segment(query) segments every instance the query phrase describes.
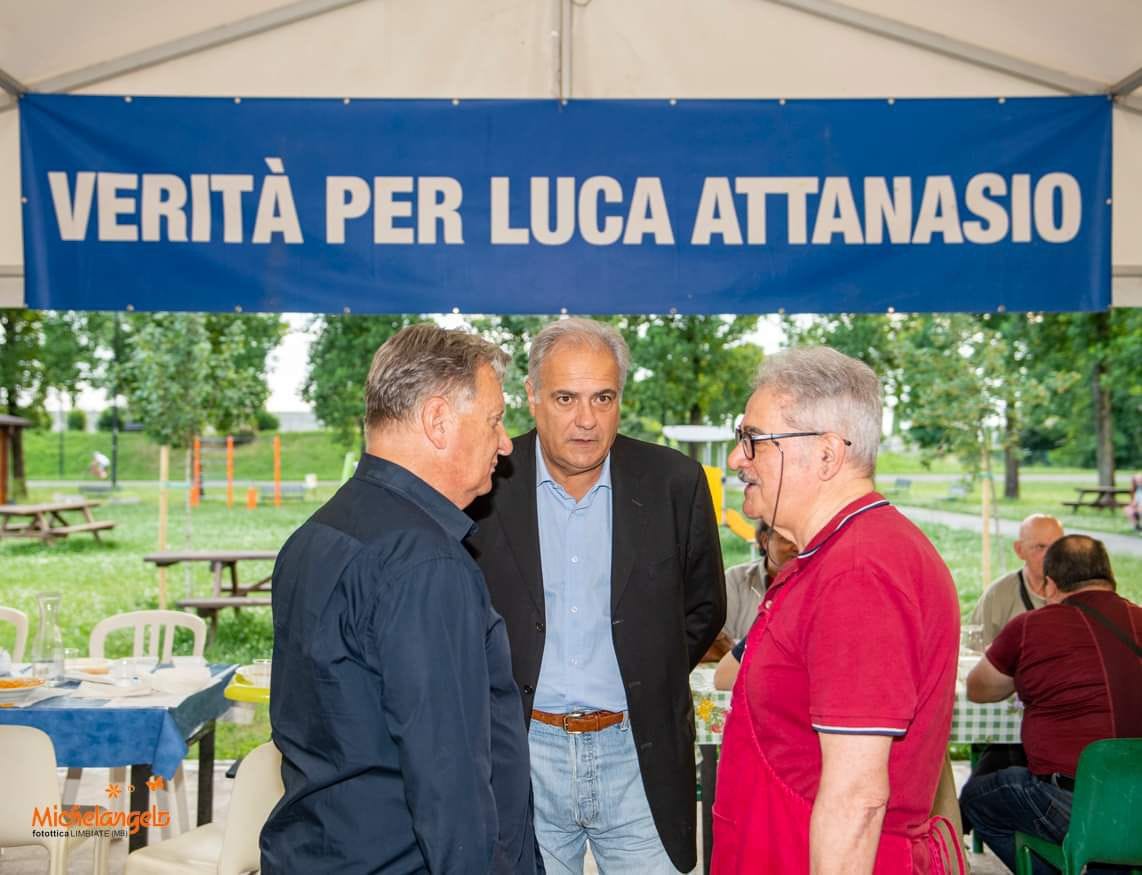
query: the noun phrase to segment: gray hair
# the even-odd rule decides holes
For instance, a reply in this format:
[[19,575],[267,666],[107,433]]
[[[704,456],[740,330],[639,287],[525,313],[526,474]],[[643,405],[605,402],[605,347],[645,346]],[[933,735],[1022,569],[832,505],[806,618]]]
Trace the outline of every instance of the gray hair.
[[766,358],[759,367],[755,381],[755,389],[770,388],[781,398],[780,409],[785,420],[794,430],[832,432],[850,441],[849,457],[870,475],[874,472],[881,434],[882,418],[881,386],[875,372],[866,364],[828,347],[820,346],[789,349]]
[[609,351],[618,366],[619,376],[618,390],[621,395],[630,364],[630,352],[626,342],[619,331],[610,325],[586,318],[572,317],[550,322],[534,337],[529,352],[528,377],[534,388],[539,388],[539,373],[545,358],[560,342]]
[[444,329],[432,323],[421,323],[404,328],[381,345],[376,352],[365,385],[366,406],[365,423],[370,428],[409,419],[426,399],[434,395],[451,396],[457,394],[466,400],[474,395],[478,368],[488,364],[501,382],[510,358],[503,350],[481,337],[464,331]]

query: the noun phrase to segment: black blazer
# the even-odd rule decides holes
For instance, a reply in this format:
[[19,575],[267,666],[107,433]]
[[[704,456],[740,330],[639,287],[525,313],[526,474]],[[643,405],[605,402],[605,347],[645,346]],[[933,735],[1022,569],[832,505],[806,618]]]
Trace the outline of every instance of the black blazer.
[[[670,858],[680,871],[689,871],[696,865],[694,718],[688,676],[725,623],[726,597],[717,522],[702,466],[674,450],[619,436],[611,451],[613,526],[611,593],[613,642],[624,686],[645,789],[659,835]],[[515,439],[513,453],[499,462],[492,491],[467,508],[480,529],[466,541],[484,573],[494,606],[507,623],[515,679],[520,688],[525,715],[529,720],[545,644],[545,613],[537,519],[535,430]]]

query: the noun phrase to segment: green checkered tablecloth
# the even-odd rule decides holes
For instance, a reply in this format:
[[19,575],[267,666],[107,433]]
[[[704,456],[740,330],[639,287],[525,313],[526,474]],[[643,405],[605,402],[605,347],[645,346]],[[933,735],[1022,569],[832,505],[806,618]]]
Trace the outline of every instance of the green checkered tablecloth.
[[[998,703],[978,704],[968,701],[962,687],[958,686],[953,712],[950,743],[1019,743],[1022,715],[1022,705],[1014,699]],[[713,668],[700,667],[690,674],[696,724],[696,743],[719,745],[730,703],[730,693],[713,689]]]

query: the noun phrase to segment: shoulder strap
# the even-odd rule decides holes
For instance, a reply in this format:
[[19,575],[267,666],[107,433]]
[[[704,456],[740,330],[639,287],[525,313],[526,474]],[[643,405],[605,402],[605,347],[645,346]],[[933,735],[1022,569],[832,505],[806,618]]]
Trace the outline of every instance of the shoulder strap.
[[1018,573],[1019,587],[1019,592],[1023,606],[1028,611],[1034,610],[1034,605],[1027,590],[1027,587],[1023,575],[1022,569],[1019,569]]
[[1068,600],[1067,602],[1080,610],[1107,629],[1120,641],[1133,651],[1134,655],[1142,659],[1142,648],[1136,643],[1118,626],[1095,607],[1075,600]]

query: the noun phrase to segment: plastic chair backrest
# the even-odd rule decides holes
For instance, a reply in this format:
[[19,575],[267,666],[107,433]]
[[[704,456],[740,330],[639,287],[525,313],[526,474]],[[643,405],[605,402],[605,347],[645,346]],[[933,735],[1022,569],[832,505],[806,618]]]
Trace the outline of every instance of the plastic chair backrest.
[[13,662],[22,662],[26,645],[28,630],[28,619],[25,613],[14,608],[0,607],[0,621],[5,621],[15,626],[15,643],[10,654]]
[[238,771],[230,801],[218,869],[219,875],[237,875],[260,868],[260,833],[270,813],[284,793],[281,771],[281,755],[271,741],[261,745],[243,759]]
[[146,610],[118,614],[101,620],[92,630],[89,641],[89,652],[92,657],[100,658],[104,657],[104,643],[108,634],[121,629],[134,629],[132,657],[154,656],[161,662],[169,662],[172,656],[175,629],[180,627],[190,630],[194,636],[192,655],[202,657],[206,641],[206,622],[199,617],[182,611]]
[[1094,741],[1084,749],[1078,763],[1070,825],[1063,843],[1064,853],[1073,863],[1077,873],[1087,861],[1142,865],[1142,738],[1120,738]]
[[61,804],[54,747],[50,737],[38,728],[15,725],[0,725],[0,772],[4,777],[4,788],[0,795],[0,846],[11,846],[31,844],[47,845],[47,841],[32,837],[34,809],[50,809]]

